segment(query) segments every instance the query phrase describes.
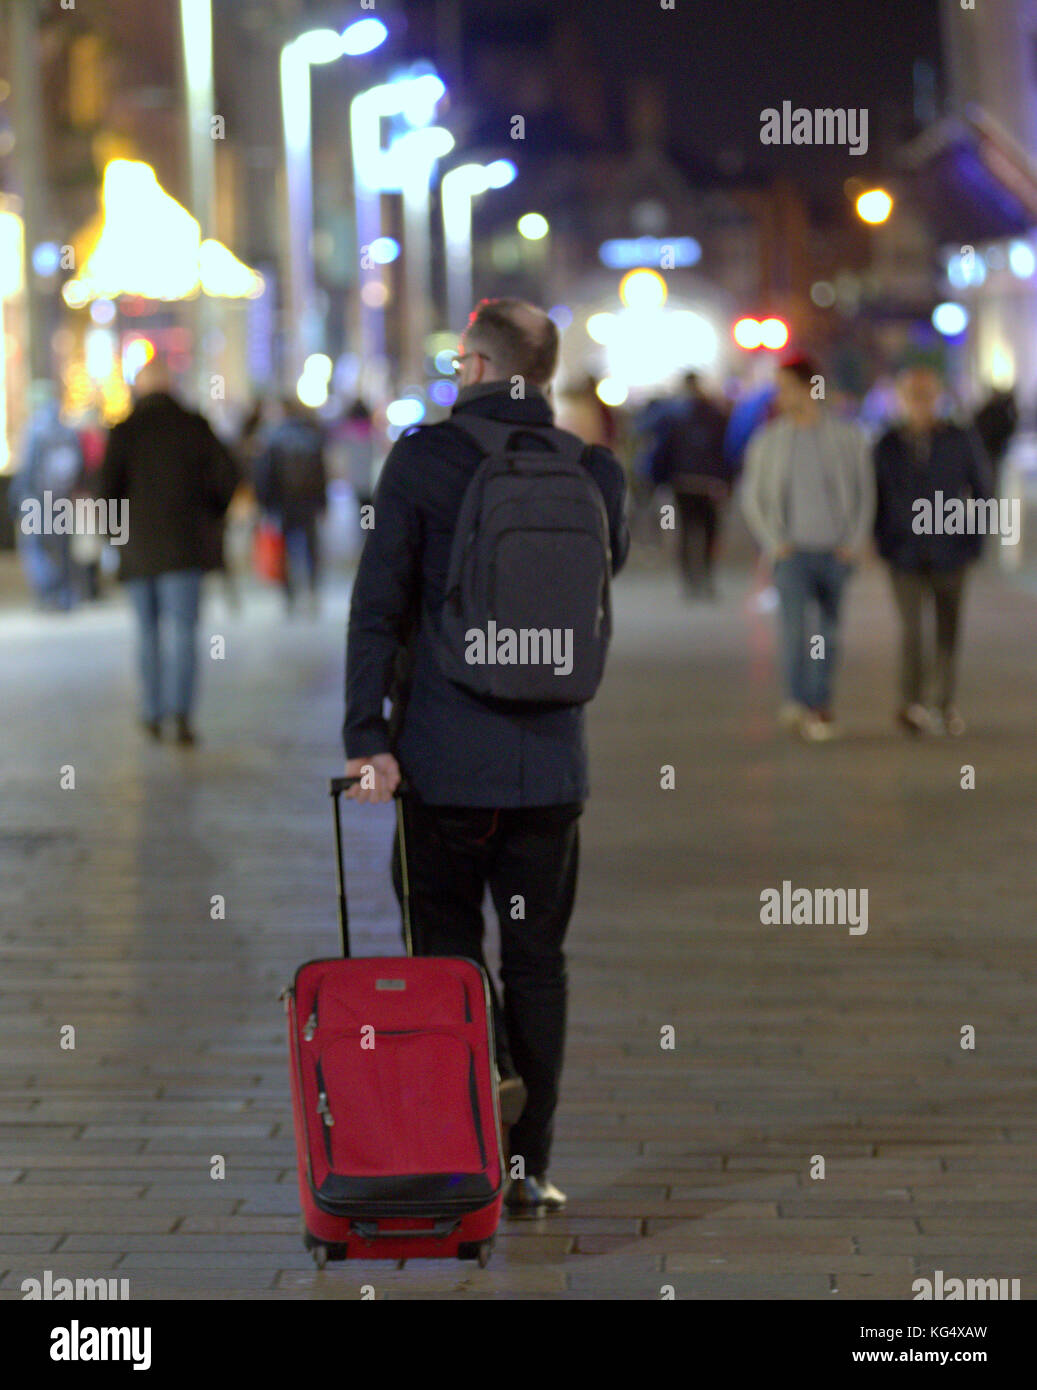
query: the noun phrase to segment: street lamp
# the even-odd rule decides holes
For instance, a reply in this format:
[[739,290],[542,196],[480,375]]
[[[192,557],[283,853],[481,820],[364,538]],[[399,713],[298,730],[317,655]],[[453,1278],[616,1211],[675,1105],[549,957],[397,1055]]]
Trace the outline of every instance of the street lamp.
[[24,254],[24,224],[22,218],[12,209],[13,199],[3,199],[0,203],[0,474],[13,469],[8,438],[7,335],[5,324],[6,301],[21,293],[25,287]]
[[879,225],[887,221],[891,214],[893,206],[893,199],[886,191],[880,188],[876,188],[865,191],[858,196],[855,206],[858,216],[865,222],[871,225]]
[[440,183],[445,242],[448,322],[451,327],[459,327],[470,309],[473,294],[472,277],[472,205],[474,198],[491,189],[506,187],[515,179],[517,170],[511,161],[502,159],[485,166],[473,163],[462,165],[447,172]]
[[519,218],[517,224],[517,228],[522,237],[528,240],[538,241],[546,237],[550,229],[548,221],[542,214],[535,212],[530,212]]
[[[201,229],[201,237],[214,236],[215,194],[215,148],[211,125],[214,109],[212,14],[211,0],[181,0],[180,9],[183,56],[183,75],[188,134],[189,202]],[[216,365],[213,343],[217,323],[215,307],[201,295],[186,311],[194,326],[194,367],[198,400],[203,409],[209,396],[212,370]]]
[[402,359],[403,373],[408,380],[417,380],[423,371],[424,343],[431,315],[429,299],[431,260],[430,215],[430,179],[436,162],[450,152],[454,145],[454,137],[442,127],[431,126],[410,131],[396,140],[390,148],[390,155],[396,162],[397,176],[403,197],[405,238],[404,247],[405,302],[407,308]]
[[[351,103],[350,116],[358,247],[362,256],[381,236],[380,196],[387,191],[403,192],[407,219],[406,270],[408,293],[417,293],[421,301],[412,305],[407,324],[409,366],[415,355],[413,345],[420,330],[428,277],[428,182],[434,162],[452,147],[453,140],[445,130],[425,142],[409,143],[409,132],[387,149],[382,144],[382,121],[400,116],[412,127],[428,127],[447,88],[436,74],[429,72],[401,77],[358,94]],[[384,323],[381,311],[385,297],[368,292],[381,287],[381,282],[370,281],[360,287],[356,300],[356,345],[362,373],[384,357]]]
[[281,51],[280,72],[286,179],[288,268],[286,300],[291,347],[288,374],[292,381],[298,376],[307,353],[316,348],[312,247],[313,225],[312,150],[312,120],[310,78],[310,67],[333,62],[344,56],[354,57],[373,52],[389,35],[382,21],[369,18],[352,23],[342,34],[327,28],[310,30],[285,45]]

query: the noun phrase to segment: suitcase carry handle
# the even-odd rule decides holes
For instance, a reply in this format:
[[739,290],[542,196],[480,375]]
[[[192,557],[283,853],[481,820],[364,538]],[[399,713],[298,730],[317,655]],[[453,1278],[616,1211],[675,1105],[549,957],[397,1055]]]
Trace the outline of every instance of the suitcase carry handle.
[[[340,934],[343,957],[348,958],[350,954],[350,947],[340,805],[342,794],[354,785],[358,785],[362,779],[356,776],[330,778],[329,793],[333,801],[335,836]],[[403,804],[403,785],[394,792],[397,828],[400,852],[403,924],[407,956],[415,955],[410,910],[410,893]]]
[[444,1239],[450,1236],[461,1224],[460,1219],[448,1219],[443,1221],[436,1222],[431,1230],[427,1228],[421,1229],[403,1230],[399,1229],[379,1230],[376,1223],[360,1222],[352,1222],[352,1230],[364,1240],[407,1238],[425,1238]]

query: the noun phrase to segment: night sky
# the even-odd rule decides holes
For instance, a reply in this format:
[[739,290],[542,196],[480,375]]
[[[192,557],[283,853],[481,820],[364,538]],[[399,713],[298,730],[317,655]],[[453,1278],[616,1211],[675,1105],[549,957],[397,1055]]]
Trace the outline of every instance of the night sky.
[[[463,0],[466,44],[521,42],[533,61],[551,25],[576,19],[586,35],[586,52],[601,72],[618,111],[624,90],[635,75],[655,76],[668,93],[667,145],[689,156],[738,167],[725,153],[741,154],[743,169],[765,175],[781,171],[797,175],[808,189],[823,197],[848,175],[883,167],[883,156],[911,131],[913,63],[923,59],[939,73],[940,54],[937,0],[676,0],[675,10],[662,10],[657,0]],[[804,106],[869,108],[869,153],[849,159],[846,152],[807,147],[765,147],[760,144],[760,112],[785,100]]]
[[706,152],[741,146],[754,158],[809,168],[813,151],[804,148],[769,151],[759,145],[760,111],[789,99],[798,106],[869,107],[876,128],[879,112],[893,100],[910,108],[914,60],[939,61],[938,7],[934,0],[677,0],[674,12],[662,11],[654,0],[592,0],[598,58],[617,77],[636,71],[654,71],[666,77],[673,113],[687,112],[673,138]]

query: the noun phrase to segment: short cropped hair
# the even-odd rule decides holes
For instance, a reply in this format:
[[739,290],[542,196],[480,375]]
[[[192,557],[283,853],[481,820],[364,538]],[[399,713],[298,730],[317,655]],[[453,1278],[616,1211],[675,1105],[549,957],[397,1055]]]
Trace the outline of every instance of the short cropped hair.
[[552,319],[533,306],[517,299],[501,298],[481,301],[472,314],[466,332],[466,340],[474,349],[484,351],[504,376],[520,376],[537,386],[546,386],[552,379],[557,368],[559,349],[559,332]]

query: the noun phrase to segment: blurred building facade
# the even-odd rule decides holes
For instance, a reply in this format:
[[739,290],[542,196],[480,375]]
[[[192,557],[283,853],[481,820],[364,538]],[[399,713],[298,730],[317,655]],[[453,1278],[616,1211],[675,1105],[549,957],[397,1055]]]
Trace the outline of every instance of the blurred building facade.
[[[141,262],[150,243],[161,268],[167,230],[132,205],[102,208],[102,180],[112,161],[129,160],[152,169],[158,188],[151,209],[197,212],[189,145],[182,16],[180,0],[81,0],[69,9],[30,0],[8,0],[2,38],[6,101],[14,108],[10,146],[0,170],[4,191],[17,197],[25,221],[27,291],[31,299],[32,360],[15,360],[15,386],[44,375],[62,383],[66,405],[75,415],[96,411],[109,422],[127,409],[126,350],[134,338],[167,355],[186,392],[217,418],[272,372],[271,345],[276,324],[277,182],[281,154],[277,98],[278,27],[283,6],[245,4],[222,7],[213,28],[215,85],[211,129],[213,206],[199,210],[200,237],[215,239],[250,267],[264,266],[267,289],[253,298],[198,293],[170,298],[118,288],[110,297],[76,297],[72,290],[105,233],[128,241],[135,232]],[[207,374],[204,382],[192,372],[201,355],[203,333]],[[26,63],[36,63],[37,83],[25,82]],[[23,421],[10,420],[15,437]]]
[[961,340],[959,374],[962,392],[974,402],[993,388],[1017,388],[1022,401],[1030,407],[1037,401],[1037,120],[1037,4],[1032,0],[1009,0],[964,11],[957,0],[941,0],[941,16],[948,94],[947,115],[916,144],[911,161],[926,190],[929,209],[941,246],[947,298],[961,303],[970,315],[969,331]]
[[[603,74],[586,39],[584,13],[546,0],[378,1],[392,38],[376,62],[312,67],[313,236],[309,248],[325,352],[333,363],[357,352],[353,319],[360,277],[349,140],[350,101],[363,84],[378,83],[415,60],[432,60],[448,86],[439,116],[456,141],[439,174],[461,163],[512,159],[519,176],[473,202],[474,295],[515,294],[546,303],[564,328],[564,375],[575,382],[616,372],[616,353],[587,323],[623,313],[619,287],[628,270],[656,265],[671,319],[666,351],[641,363],[644,392],[669,389],[690,366],[718,380],[770,370],[773,353],[744,351],[731,340],[732,323],[743,315],[780,318],[789,326],[789,345],[830,357],[847,386],[861,392],[876,357],[892,360],[910,346],[932,308],[935,258],[931,223],[906,190],[888,226],[868,229],[853,215],[851,186],[833,208],[819,205],[797,181],[735,151],[706,156],[675,137],[689,118],[651,77]],[[25,199],[29,299],[37,362],[10,360],[24,384],[45,363],[77,409],[96,404],[109,419],[127,405],[122,366],[128,338],[147,338],[199,393],[215,378],[221,389],[200,402],[219,418],[252,395],[285,387],[287,215],[279,65],[283,44],[315,26],[341,29],[362,13],[344,0],[216,0],[213,6],[212,109],[220,127],[211,140],[211,207],[191,142],[179,0],[80,0],[69,10],[31,0],[6,0],[2,72],[12,81],[30,29],[41,59],[34,114],[31,84],[15,82],[19,111],[4,151],[6,94],[0,85],[0,177],[4,193]],[[106,166],[120,157],[148,165],[163,193],[204,222],[200,234],[217,240],[262,277],[264,290],[252,297],[160,301],[125,293],[108,305],[62,296],[100,236],[99,191]],[[428,378],[449,375],[449,346],[463,326],[448,314],[439,180],[431,201],[432,290],[425,367]],[[390,358],[401,361],[415,308],[407,303],[406,244],[401,259],[383,269],[386,296],[380,322]],[[406,243],[398,194],[380,199],[382,233]],[[622,334],[641,328],[652,343],[660,321],[626,315]],[[522,235],[518,219],[533,211],[545,219],[545,235]],[[39,126],[40,161],[24,158],[34,118]],[[15,291],[4,306],[11,327],[26,296]],[[626,367],[645,355],[630,342],[621,344]],[[53,251],[72,246],[74,265],[54,264]],[[433,400],[447,404],[448,381]],[[900,131],[898,113],[883,129]]]

